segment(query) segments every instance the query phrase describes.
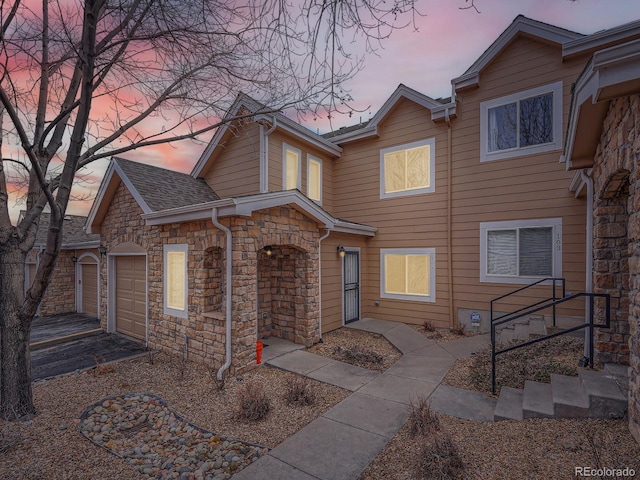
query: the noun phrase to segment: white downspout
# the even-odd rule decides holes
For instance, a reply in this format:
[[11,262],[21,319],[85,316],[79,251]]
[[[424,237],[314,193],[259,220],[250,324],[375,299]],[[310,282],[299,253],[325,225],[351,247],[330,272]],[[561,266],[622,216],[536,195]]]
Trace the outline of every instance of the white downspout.
[[225,307],[225,325],[226,329],[225,336],[226,357],[224,365],[217,371],[217,380],[221,382],[225,371],[230,367],[232,359],[231,324],[232,317],[231,313],[232,307],[232,237],[231,230],[227,227],[219,223],[218,218],[218,212],[217,208],[213,208],[212,213],[212,221],[215,227],[224,232],[226,236],[226,278]]
[[[586,230],[586,259],[585,266],[586,270],[585,281],[585,293],[592,293],[593,289],[593,213],[594,187],[592,178],[585,168],[579,171],[587,189],[587,207]],[[587,357],[589,353],[588,350],[589,330],[585,328],[584,356]],[[585,298],[585,311],[589,317],[591,315],[589,298]]]
[[318,245],[318,260],[319,268],[318,272],[319,276],[318,282],[319,312],[319,330],[320,342],[318,343],[323,343],[322,336],[322,275],[321,248],[322,248],[321,244],[323,240],[327,238],[330,234],[331,230],[327,229],[325,234],[319,238]]
[[261,176],[260,181],[260,193],[267,193],[269,190],[269,171],[268,167],[269,161],[269,155],[268,136],[277,128],[277,119],[274,115],[273,120],[273,124],[271,128],[265,132],[264,130],[264,126],[261,122],[260,127],[260,172]]

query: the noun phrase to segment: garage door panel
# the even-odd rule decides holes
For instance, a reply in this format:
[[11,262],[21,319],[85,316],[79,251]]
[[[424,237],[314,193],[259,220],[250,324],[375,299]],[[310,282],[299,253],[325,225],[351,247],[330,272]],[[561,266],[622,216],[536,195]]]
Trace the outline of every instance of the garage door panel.
[[116,258],[116,331],[138,338],[145,339],[146,333],[146,258],[142,256],[124,256]]

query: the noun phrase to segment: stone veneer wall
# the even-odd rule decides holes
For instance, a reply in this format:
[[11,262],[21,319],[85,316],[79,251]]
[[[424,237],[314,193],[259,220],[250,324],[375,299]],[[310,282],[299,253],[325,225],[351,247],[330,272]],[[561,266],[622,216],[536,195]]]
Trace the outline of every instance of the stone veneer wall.
[[[185,352],[185,336],[188,337],[188,360],[206,363],[217,369],[225,360],[225,331],[224,300],[226,293],[224,278],[216,279],[211,277],[225,272],[225,235],[213,226],[210,220],[159,226],[146,226],[140,216],[142,211],[122,183],[118,188],[102,224],[102,241],[109,251],[124,242],[130,242],[143,248],[147,253],[148,277],[148,342],[150,347],[181,354]],[[230,373],[240,372],[255,365],[255,345],[258,333],[257,275],[258,269],[258,252],[266,245],[284,245],[296,248],[301,259],[296,269],[296,313],[295,342],[307,345],[319,341],[318,269],[318,229],[314,221],[287,206],[256,213],[250,218],[241,217],[221,218],[220,222],[231,229],[233,238],[232,299],[232,342],[233,360]],[[184,319],[163,314],[163,244],[188,244],[188,318]],[[103,262],[102,269],[101,303],[103,328],[106,328],[107,314],[107,262]]]
[[[45,316],[56,315],[65,313],[76,312],[75,277],[75,265],[72,259],[75,252],[68,250],[62,250],[59,255],[56,262],[50,283],[40,304],[40,316]],[[28,255],[27,259],[28,263],[36,263],[37,255],[37,250],[33,249]]]
[[[602,260],[615,271],[607,274],[603,271],[594,274],[594,283],[596,288],[608,289],[617,283],[616,288],[622,292],[625,288],[625,258],[628,266],[628,334],[618,331],[611,334],[610,343],[619,344],[620,359],[624,361],[624,341],[628,338],[630,372],[629,407],[629,429],[639,443],[640,440],[640,170],[637,166],[640,161],[640,95],[613,100],[607,115],[595,160],[593,176],[595,193],[595,224],[603,227],[594,229],[594,250],[597,262]],[[621,295],[616,316],[621,326],[623,317],[619,316],[624,308],[624,299]],[[605,258],[598,259],[598,249]],[[628,216],[626,230],[622,225]]]

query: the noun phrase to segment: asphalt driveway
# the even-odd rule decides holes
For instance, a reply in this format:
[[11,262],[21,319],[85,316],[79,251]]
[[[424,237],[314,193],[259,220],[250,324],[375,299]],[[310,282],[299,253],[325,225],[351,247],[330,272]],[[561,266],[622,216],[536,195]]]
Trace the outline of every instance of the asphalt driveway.
[[86,369],[96,366],[96,358],[102,363],[126,358],[144,353],[146,349],[142,344],[128,338],[115,334],[108,334],[97,330],[99,323],[97,319],[79,314],[72,314],[38,319],[34,323],[31,337],[32,345],[31,358],[32,380],[38,380],[58,375]]

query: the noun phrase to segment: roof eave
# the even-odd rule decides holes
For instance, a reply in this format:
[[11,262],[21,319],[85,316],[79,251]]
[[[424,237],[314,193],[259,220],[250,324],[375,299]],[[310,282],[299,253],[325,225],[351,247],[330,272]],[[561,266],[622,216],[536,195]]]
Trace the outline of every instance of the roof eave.
[[567,58],[592,51],[614,42],[619,42],[625,39],[634,36],[640,36],[640,20],[636,20],[628,23],[594,33],[568,42],[563,45],[562,50],[563,58]]
[[565,147],[561,160],[565,162],[567,170],[591,167],[602,132],[602,126],[611,100],[640,92],[640,40],[634,40],[627,43],[608,48],[594,54],[584,71],[576,82],[571,102],[571,113],[567,130]]

